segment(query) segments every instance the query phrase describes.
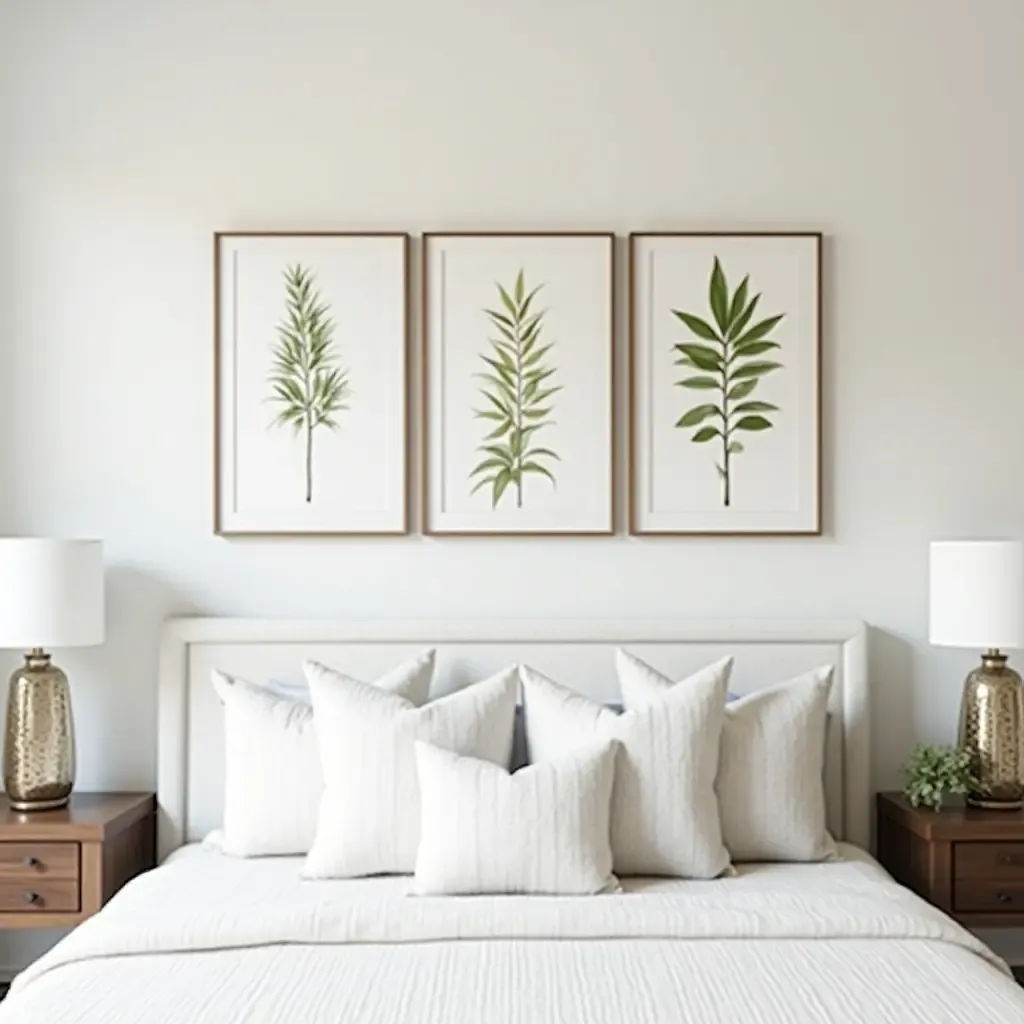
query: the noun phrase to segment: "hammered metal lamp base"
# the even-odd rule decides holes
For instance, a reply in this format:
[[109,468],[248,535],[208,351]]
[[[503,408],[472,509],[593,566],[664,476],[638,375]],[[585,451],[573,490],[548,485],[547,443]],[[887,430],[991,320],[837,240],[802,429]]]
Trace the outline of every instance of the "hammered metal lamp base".
[[990,650],[982,656],[982,665],[970,673],[965,682],[959,722],[959,745],[971,752],[978,785],[966,797],[971,806],[994,810],[1019,810],[1024,804],[1024,784],[1021,776],[1022,764],[1021,745],[1024,740],[1024,688],[1019,674],[1006,666],[1006,656],[995,650]]
[[68,681],[62,670],[51,664],[49,655],[37,648],[27,655],[25,665],[11,676],[7,706],[3,766],[3,779],[10,806],[17,811],[30,812],[56,809],[66,805],[74,784],[75,758],[74,732]]

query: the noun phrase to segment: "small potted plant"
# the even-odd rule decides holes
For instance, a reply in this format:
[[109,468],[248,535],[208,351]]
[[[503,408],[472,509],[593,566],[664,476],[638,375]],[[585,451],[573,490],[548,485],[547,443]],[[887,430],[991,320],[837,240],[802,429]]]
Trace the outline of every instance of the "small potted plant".
[[963,796],[977,784],[970,752],[960,747],[917,745],[903,767],[906,783],[903,794],[914,808],[924,805],[935,811],[940,810],[946,797],[950,795]]

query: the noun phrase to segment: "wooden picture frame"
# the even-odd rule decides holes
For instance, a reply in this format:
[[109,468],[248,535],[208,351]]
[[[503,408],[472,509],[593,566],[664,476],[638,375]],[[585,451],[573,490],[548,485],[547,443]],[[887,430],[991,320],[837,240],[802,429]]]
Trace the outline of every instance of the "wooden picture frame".
[[615,530],[615,336],[616,308],[615,235],[610,232],[463,232],[425,232],[422,249],[423,296],[422,407],[422,532],[431,536],[611,536]]
[[[629,533],[635,535],[764,536],[821,535],[822,234],[818,232],[643,232],[629,235],[629,330],[630,426]],[[736,460],[742,457],[743,473],[736,474]]]
[[359,536],[408,534],[409,526],[410,237],[405,232],[229,231],[214,233],[214,532],[221,536]]

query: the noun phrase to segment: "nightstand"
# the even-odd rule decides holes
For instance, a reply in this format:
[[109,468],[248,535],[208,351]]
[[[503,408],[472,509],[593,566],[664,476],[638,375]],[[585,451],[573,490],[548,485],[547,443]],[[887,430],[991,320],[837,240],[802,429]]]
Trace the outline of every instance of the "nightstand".
[[989,811],[958,805],[935,812],[922,808],[913,809],[900,793],[888,792],[877,794],[879,860],[893,877],[968,927],[1018,927],[1024,925],[1024,811]]
[[11,811],[5,796],[0,798],[0,929],[73,927],[100,909],[119,888],[136,875],[155,866],[156,798],[150,793],[73,793],[68,808],[28,814]]

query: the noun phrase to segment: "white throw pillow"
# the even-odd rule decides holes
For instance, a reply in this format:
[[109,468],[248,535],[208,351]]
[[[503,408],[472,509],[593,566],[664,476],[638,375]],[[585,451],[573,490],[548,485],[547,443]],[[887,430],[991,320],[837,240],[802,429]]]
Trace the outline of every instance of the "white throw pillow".
[[415,745],[421,807],[421,833],[412,892],[422,895],[511,894],[584,895],[616,890],[609,839],[609,813],[615,765],[615,742],[601,741],[582,746],[556,759],[509,773],[504,767],[417,741]]
[[[213,845],[229,854],[243,857],[306,854],[315,836],[323,779],[313,725],[313,709],[308,701],[284,695],[274,686],[260,686],[215,670],[212,674],[213,686],[224,707],[225,775],[223,825]],[[426,702],[433,674],[435,653],[431,648],[377,680],[373,685],[418,705]]]
[[[716,787],[724,841],[734,861],[820,861],[836,856],[835,842],[827,830],[824,779],[828,699],[834,671],[830,665],[802,674],[789,681],[733,700],[726,706]],[[626,705],[649,702],[678,687],[689,687],[690,681],[674,682],[633,656],[620,652],[617,665]]]
[[310,687],[325,788],[320,807],[316,836],[303,868],[305,878],[348,877],[392,873],[410,873],[414,870],[420,831],[420,815],[414,741],[420,738],[452,751],[506,766],[510,759],[518,684],[514,668],[418,708],[403,698],[351,680],[309,661],[304,666]]
[[615,738],[620,742],[613,789],[610,832],[614,871],[621,875],[654,875],[712,879],[730,870],[729,857],[723,844],[714,787],[726,693],[732,660],[727,658],[691,676],[687,686],[671,689],[647,706],[619,713],[557,684],[525,666],[522,670],[527,743],[531,764],[559,758],[566,751],[596,738]]

